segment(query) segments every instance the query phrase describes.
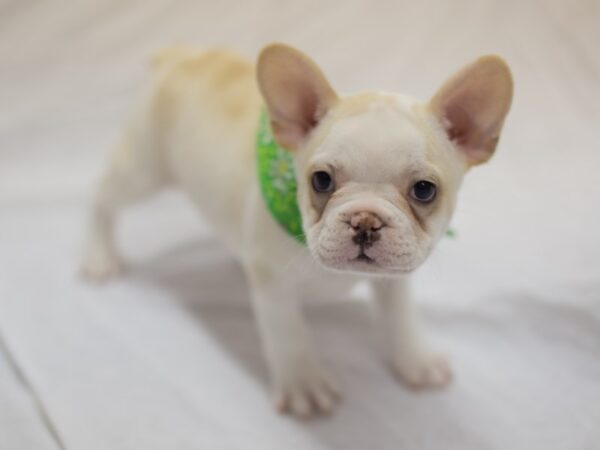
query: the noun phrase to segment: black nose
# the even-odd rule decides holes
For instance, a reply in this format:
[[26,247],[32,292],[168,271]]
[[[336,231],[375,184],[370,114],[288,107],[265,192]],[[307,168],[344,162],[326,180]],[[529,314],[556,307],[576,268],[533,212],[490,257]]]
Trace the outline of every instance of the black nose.
[[351,219],[350,222],[351,227],[357,232],[352,239],[355,244],[360,246],[363,248],[367,248],[380,239],[380,230],[384,225],[380,218],[375,214],[368,212],[363,212],[355,214]]
[[380,239],[379,231],[363,230],[357,232],[357,233],[352,239],[355,244],[367,248],[373,245],[373,243]]

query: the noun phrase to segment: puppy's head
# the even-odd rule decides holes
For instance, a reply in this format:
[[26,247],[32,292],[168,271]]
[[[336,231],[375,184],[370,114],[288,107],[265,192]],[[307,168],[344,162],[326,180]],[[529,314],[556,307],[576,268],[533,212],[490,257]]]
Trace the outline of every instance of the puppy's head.
[[315,63],[296,49],[280,44],[274,44],[265,48],[260,55],[257,68],[258,83],[267,106],[274,135],[279,144],[293,153],[298,184],[298,200],[309,250],[322,265],[335,270],[387,274],[411,272],[424,261],[434,244],[445,232],[454,209],[457,193],[463,176],[470,167],[487,161],[493,155],[512,96],[512,79],[507,65],[498,56],[485,56],[468,65],[448,80],[429,102],[422,103],[402,95],[372,92],[339,97]]

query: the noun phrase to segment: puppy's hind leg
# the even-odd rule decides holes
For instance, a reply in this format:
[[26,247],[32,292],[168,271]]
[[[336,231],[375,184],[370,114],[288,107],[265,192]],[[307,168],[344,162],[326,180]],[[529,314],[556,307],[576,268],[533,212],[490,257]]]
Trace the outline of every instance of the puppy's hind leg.
[[84,255],[81,267],[81,272],[84,277],[95,280],[104,280],[118,274],[124,267],[115,244],[114,227],[118,212],[127,206],[145,199],[161,187],[165,180],[160,160],[153,148],[142,148],[145,139],[140,140],[129,131],[122,139],[115,149],[113,158],[99,185],[92,210],[90,223],[84,250]]

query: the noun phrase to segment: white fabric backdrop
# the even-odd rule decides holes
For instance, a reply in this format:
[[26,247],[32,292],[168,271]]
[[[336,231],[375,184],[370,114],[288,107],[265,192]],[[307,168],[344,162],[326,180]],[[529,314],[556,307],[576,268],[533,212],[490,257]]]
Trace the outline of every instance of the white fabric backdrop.
[[[598,133],[600,113],[599,2],[399,2],[393,3],[343,2],[204,2],[155,0],[123,2],[0,2],[0,426],[0,450],[57,449],[384,449],[595,449],[600,438],[600,200]],[[315,56],[342,92],[377,87],[427,97],[452,70],[483,52],[499,52],[513,67],[516,83],[515,103],[496,157],[489,166],[478,168],[467,179],[454,223],[460,237],[445,241],[418,275],[417,290],[425,321],[437,343],[453,356],[457,379],[447,391],[413,394],[397,384],[382,363],[367,303],[354,300],[310,305],[307,312],[323,357],[343,388],[345,401],[332,418],[302,424],[274,414],[267,400],[266,374],[241,272],[182,195],[170,192],[125,214],[119,238],[132,266],[129,275],[103,287],[86,285],[76,277],[82,235],[93,186],[146,71],[149,53],[173,42],[230,45],[251,56],[267,41],[290,41]]]

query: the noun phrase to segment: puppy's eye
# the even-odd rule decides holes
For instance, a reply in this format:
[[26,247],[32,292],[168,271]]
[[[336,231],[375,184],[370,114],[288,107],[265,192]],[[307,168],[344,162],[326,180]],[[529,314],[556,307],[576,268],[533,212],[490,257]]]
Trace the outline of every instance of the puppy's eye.
[[429,203],[434,200],[437,190],[436,185],[430,182],[422,180],[414,184],[412,188],[411,193],[412,198],[422,203]]
[[328,172],[324,171],[315,171],[312,176],[312,186],[315,191],[319,193],[327,193],[333,191],[334,187],[334,183],[332,177]]

